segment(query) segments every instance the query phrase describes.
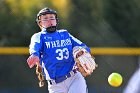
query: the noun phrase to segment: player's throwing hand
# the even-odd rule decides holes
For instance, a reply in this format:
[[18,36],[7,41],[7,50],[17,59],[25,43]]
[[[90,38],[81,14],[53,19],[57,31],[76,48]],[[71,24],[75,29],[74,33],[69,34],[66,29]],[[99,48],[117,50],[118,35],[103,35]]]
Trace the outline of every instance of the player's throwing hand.
[[40,57],[31,55],[27,60],[28,66],[31,68],[35,66],[35,65],[39,63],[39,58]]

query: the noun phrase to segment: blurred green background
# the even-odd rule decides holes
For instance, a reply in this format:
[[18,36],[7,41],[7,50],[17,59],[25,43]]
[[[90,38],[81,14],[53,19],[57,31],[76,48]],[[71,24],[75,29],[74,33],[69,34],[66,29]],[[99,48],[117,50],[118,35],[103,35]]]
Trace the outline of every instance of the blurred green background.
[[[140,47],[140,0],[0,0],[0,47],[29,47],[30,39],[33,34],[40,31],[38,26],[35,21],[36,20],[36,16],[39,10],[45,7],[50,7],[58,12],[59,24],[58,29],[67,29],[71,34],[87,44],[90,47],[130,47],[134,48],[136,47]],[[122,93],[122,92],[131,76],[136,69],[138,65],[139,55],[95,55],[96,61],[99,66],[91,76],[86,78],[89,89],[89,93]],[[29,69],[26,63],[26,59],[27,59],[29,55],[6,55],[0,54],[0,93],[48,93],[47,85],[43,88],[38,88],[37,78],[35,74],[35,69]],[[113,72],[117,72],[123,75],[124,80],[123,85],[117,88],[114,88],[108,85],[107,79],[108,75]]]

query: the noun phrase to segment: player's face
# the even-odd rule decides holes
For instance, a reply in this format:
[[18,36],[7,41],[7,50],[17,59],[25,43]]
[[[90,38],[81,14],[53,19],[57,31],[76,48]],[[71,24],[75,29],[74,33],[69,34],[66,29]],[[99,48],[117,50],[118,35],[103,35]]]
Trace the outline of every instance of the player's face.
[[56,26],[57,24],[55,14],[48,14],[40,16],[40,23],[39,21],[40,26],[46,28],[52,26]]

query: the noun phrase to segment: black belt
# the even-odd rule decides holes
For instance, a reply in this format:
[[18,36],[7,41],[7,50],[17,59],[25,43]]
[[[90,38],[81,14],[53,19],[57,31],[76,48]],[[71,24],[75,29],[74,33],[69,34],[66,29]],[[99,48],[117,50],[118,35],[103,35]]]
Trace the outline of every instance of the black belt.
[[75,69],[73,70],[64,76],[50,80],[47,81],[52,85],[52,84],[56,84],[61,82],[65,80],[70,77],[76,73],[77,73],[77,69]]

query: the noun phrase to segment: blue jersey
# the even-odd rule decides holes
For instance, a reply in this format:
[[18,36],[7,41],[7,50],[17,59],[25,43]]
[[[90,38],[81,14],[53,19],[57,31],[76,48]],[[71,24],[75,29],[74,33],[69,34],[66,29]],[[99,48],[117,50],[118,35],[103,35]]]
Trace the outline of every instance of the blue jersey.
[[82,46],[86,48],[86,50],[90,52],[89,46],[88,48],[84,43],[83,43],[74,37],[66,30],[56,30],[58,31],[51,33],[46,32],[48,31],[43,30],[42,31],[34,34],[31,39],[30,48],[30,54],[33,55],[38,56],[40,58],[40,62],[43,68],[44,74],[45,72],[46,79],[54,79],[65,75],[71,71],[72,70],[75,63],[72,52],[73,51],[73,47],[78,46]]

